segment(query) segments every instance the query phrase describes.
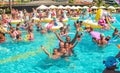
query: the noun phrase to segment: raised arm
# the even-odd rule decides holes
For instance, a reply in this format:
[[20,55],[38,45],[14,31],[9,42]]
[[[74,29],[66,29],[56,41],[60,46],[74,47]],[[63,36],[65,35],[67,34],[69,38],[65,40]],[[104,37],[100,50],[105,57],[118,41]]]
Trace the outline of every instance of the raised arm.
[[51,58],[51,54],[46,50],[46,47],[45,49],[42,45],[41,48],[49,57],[50,58]]
[[78,40],[71,48],[72,49],[78,44]]
[[77,38],[78,32],[78,30],[75,35],[75,36],[71,42],[73,44],[74,44]]
[[120,52],[114,57],[119,58],[120,56]]
[[65,42],[61,39],[61,38],[58,33],[54,32],[59,41]]

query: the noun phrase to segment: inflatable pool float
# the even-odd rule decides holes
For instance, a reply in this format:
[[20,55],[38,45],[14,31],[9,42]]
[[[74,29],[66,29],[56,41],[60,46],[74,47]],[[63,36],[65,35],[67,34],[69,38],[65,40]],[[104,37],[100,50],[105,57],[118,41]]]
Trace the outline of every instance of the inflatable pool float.
[[88,26],[92,27],[93,28],[97,28],[102,29],[102,25],[101,27],[97,22],[93,22],[93,20],[84,20],[83,23],[83,25],[87,27]]
[[41,23],[42,22],[48,23],[54,19],[51,18],[43,18],[45,19],[41,19]]
[[100,20],[100,19],[102,15],[103,10],[101,9],[99,9],[96,14],[95,20],[97,21]]
[[[57,22],[58,25],[57,26],[53,25],[55,26],[51,26],[50,30],[59,30],[62,26],[63,28],[63,24],[61,22]],[[48,22],[45,26],[46,29],[50,24]]]
[[17,24],[25,21],[22,19],[20,20],[11,20],[11,22],[9,23],[13,24]]
[[35,21],[35,22],[39,22],[41,20],[38,18],[34,17],[31,19]]
[[0,26],[0,32],[5,33],[7,32],[7,27],[5,27],[1,25]]
[[71,17],[71,20],[78,20],[80,18],[78,17]]
[[68,22],[68,18],[64,18],[63,21],[64,22]]

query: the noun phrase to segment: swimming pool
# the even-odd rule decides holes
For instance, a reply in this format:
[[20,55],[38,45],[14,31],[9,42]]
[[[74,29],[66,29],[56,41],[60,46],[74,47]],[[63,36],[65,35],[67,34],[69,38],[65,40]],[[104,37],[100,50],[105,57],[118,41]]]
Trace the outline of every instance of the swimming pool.
[[[89,37],[89,34],[85,33],[80,43],[74,48],[75,54],[75,55],[69,58],[69,61],[65,61],[64,59],[54,60],[49,59],[45,53],[40,49],[40,46],[43,45],[52,53],[52,48],[56,47],[58,46],[57,41],[58,43],[57,39],[53,33],[49,33],[44,35],[41,35],[38,31],[37,33],[35,29],[34,31],[35,39],[33,42],[25,42],[27,41],[21,42],[13,42],[9,37],[9,35],[5,35],[7,36],[7,41],[4,43],[0,44],[0,73],[101,73],[105,67],[102,62],[103,62],[104,59],[109,56],[113,56],[117,54],[119,51],[119,50],[115,45],[120,43],[120,40],[111,44],[104,48],[100,48],[92,42],[91,37]],[[112,29],[108,31],[100,30],[99,31],[103,33],[107,36],[108,35],[112,35],[113,30]],[[118,19],[116,20],[120,19],[120,14],[112,14]],[[118,27],[119,30],[120,28],[120,24],[116,23],[114,23],[113,26]],[[70,26],[74,26],[72,25],[74,21],[70,21]],[[72,29],[71,32],[75,32],[75,30],[74,28],[70,28]],[[26,32],[23,32],[23,34],[26,34]],[[75,35],[71,35],[72,38]]]

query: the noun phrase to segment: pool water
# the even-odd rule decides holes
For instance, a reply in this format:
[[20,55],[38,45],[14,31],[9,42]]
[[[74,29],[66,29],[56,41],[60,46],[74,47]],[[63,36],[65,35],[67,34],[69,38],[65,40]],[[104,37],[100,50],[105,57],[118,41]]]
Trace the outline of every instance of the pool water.
[[[115,56],[119,51],[119,50],[116,46],[116,44],[119,44],[120,42],[119,38],[117,41],[110,44],[103,48],[98,47],[95,43],[92,42],[91,38],[88,33],[84,33],[84,34],[81,41],[74,49],[75,54],[73,56],[69,57],[69,61],[67,61],[63,59],[53,60],[48,58],[48,56],[41,50],[40,46],[42,45],[46,47],[46,49],[52,53],[52,51],[54,47],[58,47],[58,41],[56,37],[53,33],[49,33],[44,35],[42,35],[38,32],[35,31],[37,30],[34,30],[35,40],[31,42],[24,41],[20,42],[13,42],[9,37],[9,35],[6,35],[7,39],[8,40],[4,43],[0,44],[0,73],[102,73],[105,67],[103,63],[103,59],[104,60],[109,56]],[[95,30],[105,34],[105,36],[109,35],[111,36],[113,32],[112,28],[111,30],[103,31],[105,30]],[[73,26],[74,21],[70,20],[70,26],[72,27],[70,32],[73,33],[75,32],[75,28]],[[113,26],[118,27],[116,28],[120,29],[120,24],[118,23],[113,23]],[[112,14],[118,19],[116,20],[120,19],[120,14]],[[69,35],[73,38],[75,36],[73,35]],[[27,33],[25,32],[23,32],[23,35]],[[25,37],[24,35],[23,37]],[[120,70],[119,68],[118,70]],[[120,23],[120,20],[119,21]]]

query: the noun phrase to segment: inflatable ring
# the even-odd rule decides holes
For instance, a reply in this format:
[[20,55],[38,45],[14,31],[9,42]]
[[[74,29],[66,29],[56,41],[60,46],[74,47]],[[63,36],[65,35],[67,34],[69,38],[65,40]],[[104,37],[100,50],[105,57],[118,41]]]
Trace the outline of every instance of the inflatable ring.
[[68,18],[64,18],[66,19],[63,19],[63,22],[68,22]]
[[17,24],[23,22],[24,22],[23,18],[22,20],[11,20],[11,22],[9,23],[13,24]]
[[94,22],[91,20],[85,20],[84,22],[83,20],[83,25],[87,27],[88,26],[92,27],[93,28],[97,28],[102,29],[103,27],[99,25],[99,24]]
[[30,40],[29,39],[29,35],[26,35],[24,39],[26,41]]
[[[49,29],[52,30],[59,30],[62,26],[63,28],[63,24],[61,22],[57,22],[58,26],[53,26]],[[49,24],[48,22],[45,26],[47,29],[47,27]]]
[[78,17],[71,17],[71,20],[78,20],[80,18]]
[[53,20],[50,18],[44,18],[46,19],[42,19],[41,22],[49,23],[49,22]]
[[31,19],[35,20],[33,21],[36,22],[40,22],[40,19],[35,17]]
[[0,32],[5,33],[7,32],[7,29],[1,25],[0,26]]

